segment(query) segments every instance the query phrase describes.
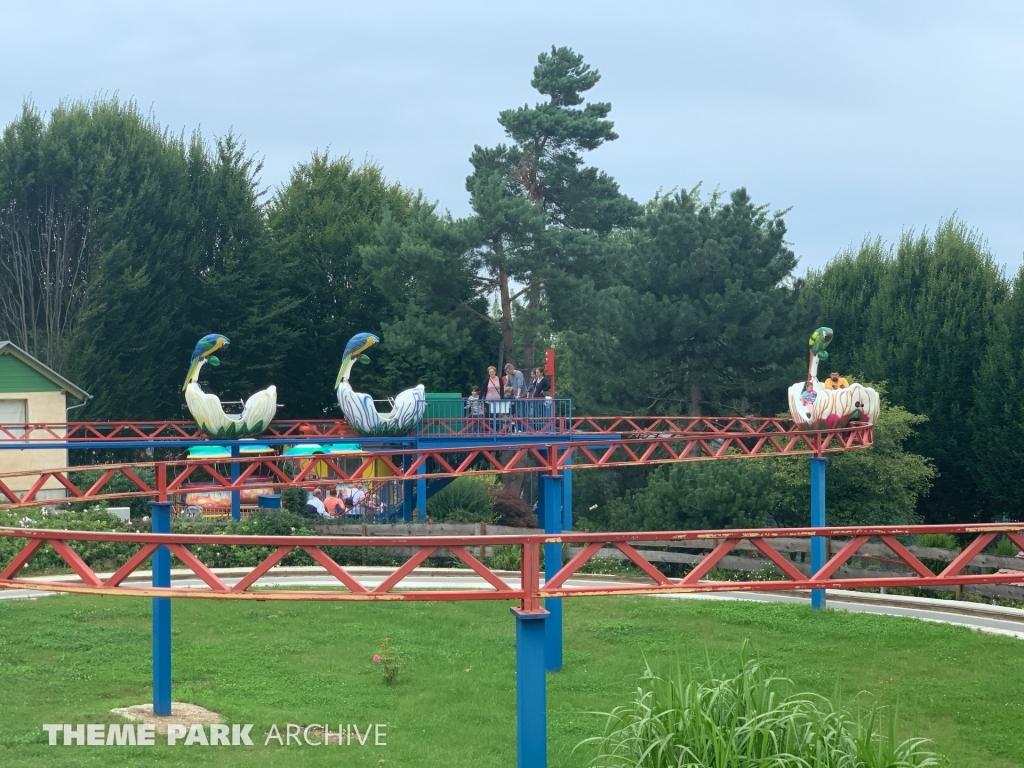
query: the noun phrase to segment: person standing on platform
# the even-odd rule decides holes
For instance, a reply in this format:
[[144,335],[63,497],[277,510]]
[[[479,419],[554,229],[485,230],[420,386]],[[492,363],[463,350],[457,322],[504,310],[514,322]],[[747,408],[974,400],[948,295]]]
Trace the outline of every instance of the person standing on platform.
[[[508,363],[504,368],[506,375],[505,379],[506,389],[512,388],[512,400],[519,400],[527,397],[525,377],[522,372],[515,368],[514,364]],[[511,403],[510,408],[512,415],[512,431],[522,431],[523,427],[520,421],[524,414],[524,404],[520,403]]]
[[497,428],[496,423],[500,404],[503,394],[503,387],[502,382],[497,373],[497,369],[493,366],[489,366],[487,370],[487,375],[482,388],[484,402],[487,404],[487,412],[490,417],[491,427],[493,433]]
[[514,417],[513,415],[516,404],[513,389],[511,385],[505,385],[503,392],[503,399],[497,406],[502,416],[496,428],[503,434],[508,434],[515,431]]
[[487,370],[487,376],[482,387],[483,397],[484,401],[496,400],[500,400],[502,396],[502,383],[497,374],[497,369],[493,366],[489,366]]
[[552,404],[543,402],[544,398],[548,397],[551,389],[550,384],[540,367],[534,367],[531,373],[531,379],[527,386],[526,396],[532,400],[527,405],[531,416],[530,427],[532,431],[541,431],[545,423],[538,417],[549,416],[548,407]]
[[550,383],[544,375],[542,368],[534,368],[532,371],[532,376],[531,380],[527,386],[527,397],[534,398],[545,398],[550,392]]
[[480,432],[480,427],[484,413],[485,404],[480,397],[480,388],[476,386],[472,386],[471,393],[466,402],[466,412],[469,417],[470,423],[470,432],[475,433]]
[[511,387],[513,391],[513,398],[516,399],[526,397],[526,387],[525,378],[522,372],[516,369],[513,364],[509,363],[505,365],[506,381],[506,385]]

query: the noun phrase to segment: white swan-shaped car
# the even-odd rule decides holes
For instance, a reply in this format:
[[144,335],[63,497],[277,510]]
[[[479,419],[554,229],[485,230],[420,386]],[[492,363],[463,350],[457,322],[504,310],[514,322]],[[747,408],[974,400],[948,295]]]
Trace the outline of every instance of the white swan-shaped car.
[[213,356],[214,352],[227,346],[231,342],[220,334],[210,334],[202,338],[196,346],[184,387],[186,403],[200,430],[209,437],[227,439],[258,436],[264,432],[277,413],[276,387],[272,385],[251,395],[246,401],[241,414],[226,414],[219,398],[202,390],[198,383],[199,372],[204,364],[219,365],[219,359]]
[[425,387],[421,384],[401,392],[394,398],[392,410],[383,414],[378,412],[369,394],[355,392],[348,381],[353,364],[362,357],[362,361],[368,363],[368,358],[362,356],[371,347],[379,342],[379,337],[368,333],[359,333],[347,343],[335,386],[339,404],[349,424],[360,434],[366,436],[399,436],[408,434],[422,418],[426,409]]
[[[878,393],[872,388],[855,383],[843,388],[826,388],[817,378],[819,360],[828,360],[828,353],[824,351],[834,335],[828,327],[820,327],[810,337],[810,354],[807,381],[794,383],[787,391],[791,416],[797,424],[812,428],[829,428],[844,427],[851,421],[861,421],[873,424],[879,415],[880,401]],[[805,382],[810,382],[815,393],[813,401],[803,397]]]

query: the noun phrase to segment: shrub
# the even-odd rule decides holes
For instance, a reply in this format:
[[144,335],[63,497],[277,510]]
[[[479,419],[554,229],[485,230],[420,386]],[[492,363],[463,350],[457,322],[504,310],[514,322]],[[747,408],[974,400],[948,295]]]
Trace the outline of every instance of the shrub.
[[991,553],[996,556],[1005,557],[1016,557],[1021,550],[1010,540],[1004,536],[999,536]]
[[959,548],[959,543],[954,535],[946,533],[940,533],[938,534],[922,534],[917,536],[916,546],[955,550]]
[[377,653],[373,658],[374,663],[379,664],[382,675],[383,682],[390,685],[397,681],[398,675],[400,671],[405,665],[405,657],[397,651],[391,643],[390,638],[384,638]]
[[283,490],[281,494],[281,502],[282,510],[298,516],[303,516],[306,502],[306,493],[302,488],[296,487],[290,487]]
[[[0,525],[13,527],[89,531],[128,531],[135,532],[139,530],[134,521],[126,524],[107,512],[105,504],[95,504],[94,506],[76,510],[53,510],[46,508],[26,508],[0,511]],[[76,552],[94,569],[101,570],[106,567],[118,567],[138,549],[138,545],[98,541],[78,541],[71,544],[72,549]],[[20,573],[40,573],[57,570],[70,570],[62,558],[48,545],[43,545]],[[3,536],[0,540],[0,569],[10,562],[29,540],[20,538]],[[148,530],[148,523],[142,526],[142,530]]]
[[494,494],[493,505],[494,514],[498,523],[505,526],[524,528],[537,528],[537,518],[531,506],[517,494],[507,489],[501,488]]
[[[0,511],[0,525],[84,531],[149,531],[149,523],[122,523],[106,511],[102,504],[92,508],[50,511],[36,508]],[[238,523],[220,524],[185,524],[172,519],[172,531],[216,535],[317,535],[316,531],[306,527],[302,518],[278,510],[266,510]],[[274,551],[272,546],[220,546],[215,544],[189,545],[190,550],[210,567],[228,567],[255,566]],[[70,546],[95,571],[111,570],[120,567],[138,550],[140,545],[126,542],[88,541],[73,541]],[[71,570],[50,546],[43,546],[25,567],[21,574],[42,573]],[[11,537],[0,538],[0,568],[6,565],[25,544],[25,540]],[[281,565],[312,565],[312,559],[299,549],[290,553],[281,561]],[[362,558],[354,548],[345,548],[345,564],[353,564]],[[148,560],[138,567],[144,571],[150,567]],[[176,557],[172,558],[172,567],[181,567]]]
[[655,676],[648,666],[632,703],[605,715],[607,723],[604,735],[583,741],[599,748],[591,766],[650,768],[685,765],[694,768],[817,768],[888,768],[899,766],[918,768],[947,765],[943,757],[927,749],[928,740],[916,738],[900,741],[896,732],[896,711],[875,705],[841,709],[823,697],[808,693],[791,694],[792,681],[767,672],[758,662],[744,659],[737,674],[718,678],[710,666],[666,680]]
[[521,567],[521,546],[505,545],[494,547],[488,563],[491,568],[498,570],[518,571]]
[[[140,497],[129,497],[100,503],[104,506],[126,506],[130,508],[131,519],[136,522],[152,514],[148,498]],[[99,491],[106,494],[123,493],[137,493],[140,489],[127,477],[119,473],[108,480]],[[80,488],[88,488],[102,477],[103,470],[78,470],[70,473],[70,479]],[[155,483],[155,474],[152,468],[142,467],[131,470],[144,482],[152,487]],[[79,502],[70,505],[72,510],[85,511],[96,506],[96,502]]]
[[490,484],[483,478],[464,476],[457,479],[428,500],[428,510],[432,518],[439,522],[466,523],[480,522],[495,523],[495,501],[488,489]]

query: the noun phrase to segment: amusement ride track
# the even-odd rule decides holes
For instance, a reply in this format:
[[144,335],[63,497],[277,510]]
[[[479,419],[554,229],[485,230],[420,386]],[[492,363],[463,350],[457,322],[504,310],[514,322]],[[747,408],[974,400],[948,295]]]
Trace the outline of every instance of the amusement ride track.
[[[873,443],[873,426],[862,422],[834,429],[807,430],[786,419],[751,417],[597,417],[551,418],[515,417],[502,422],[464,418],[425,420],[416,436],[390,439],[350,437],[343,422],[274,422],[259,442],[266,445],[295,445],[354,439],[356,447],[341,454],[319,454],[316,459],[341,483],[362,481],[370,471],[386,470],[388,479],[408,481],[466,475],[543,472],[553,474],[568,470],[791,455],[814,455],[867,448]],[[190,492],[239,491],[251,486],[310,487],[317,479],[312,461],[295,469],[295,456],[241,456],[229,459],[207,460],[134,461],[20,472],[0,472],[0,509],[39,505],[43,488],[58,483],[72,500],[109,500],[134,496],[166,497],[188,482]],[[197,436],[195,426],[185,422],[106,422],[96,423],[0,425],[0,451],[27,449],[160,449],[172,452],[200,444],[242,448],[254,441],[211,440]],[[124,476],[134,488],[132,492],[104,493],[103,488],[116,476]],[[99,480],[84,481],[77,473],[84,469],[103,471]],[[143,469],[152,471],[155,480],[149,483],[140,477]],[[340,460],[346,457],[360,459],[354,466]]]
[[[203,439],[192,424],[181,422],[130,422],[0,425],[0,458],[9,450],[55,449],[160,451],[159,459],[0,474],[0,509],[55,503],[39,495],[57,486],[68,494],[57,503],[137,497],[153,499],[153,532],[136,534],[0,527],[0,538],[22,541],[19,552],[0,571],[0,589],[153,597],[153,712],[171,715],[171,598],[253,600],[370,601],[515,600],[517,760],[521,768],[547,768],[546,672],[562,669],[562,598],[620,595],[684,596],[699,593],[773,593],[811,590],[813,608],[823,608],[826,589],[1018,583],[1021,573],[968,573],[972,561],[1002,535],[1024,552],[1024,524],[830,528],[825,526],[825,453],[869,448],[874,438],[871,424],[811,430],[779,418],[687,417],[561,417],[554,406],[545,418],[527,406],[526,413],[493,418],[424,419],[412,436],[392,439],[352,437],[339,421],[275,422],[258,442],[267,445],[320,445],[323,452],[303,457],[241,455],[255,441]],[[425,480],[480,474],[539,472],[538,516],[546,526],[543,535],[374,537],[196,535],[171,531],[171,495],[184,491],[230,491],[235,499],[251,487],[309,487],[324,484],[312,467],[327,467],[331,483],[360,482],[370,472],[423,488],[417,503],[426,503]],[[647,532],[573,533],[571,529],[571,470],[796,455],[811,456],[811,528],[787,529]],[[636,547],[640,544],[714,540],[714,547],[682,577],[668,577]],[[376,581],[338,562],[344,548],[410,548],[414,553],[398,568]],[[901,536],[949,532],[970,543],[937,574],[901,543]],[[435,589],[417,582],[415,573],[431,556],[453,556],[488,587]],[[324,570],[327,581],[318,589],[279,589],[268,574],[297,548]],[[705,580],[739,543],[754,547],[775,575],[742,582]],[[873,538],[885,545],[906,575],[846,579],[839,571]],[[609,546],[646,576],[647,582],[581,583],[580,569]],[[260,564],[227,581],[202,561],[212,547],[263,547]],[[111,574],[98,575],[75,550],[84,542],[126,543],[124,562]],[[78,582],[22,577],[25,566],[48,545],[78,577]],[[521,566],[517,579],[509,580],[472,554],[474,549],[503,545],[518,550]],[[810,574],[802,573],[772,541],[782,538],[810,539]],[[173,454],[200,444],[229,447],[231,458],[186,460]],[[169,575],[173,555],[202,585],[174,586]],[[136,585],[129,578],[151,559],[151,586]],[[119,476],[129,480],[131,492],[104,493],[107,483]],[[569,543],[578,547],[566,563],[562,548]],[[101,472],[99,478],[84,479],[84,469]],[[827,554],[827,539],[836,540],[835,554]],[[353,441],[342,448],[323,443]]]

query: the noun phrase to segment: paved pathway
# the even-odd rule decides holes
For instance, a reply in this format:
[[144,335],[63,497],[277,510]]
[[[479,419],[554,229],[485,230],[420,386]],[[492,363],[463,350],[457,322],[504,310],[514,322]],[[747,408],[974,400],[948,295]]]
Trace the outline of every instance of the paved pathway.
[[[1024,610],[946,600],[905,597],[833,590],[829,590],[827,604],[831,609],[905,617],[966,627],[987,633],[1006,635],[1024,639]],[[401,582],[404,587],[416,589],[489,589],[489,585],[471,572],[451,569],[425,569],[422,574],[415,573]],[[337,586],[337,580],[312,569],[299,567],[274,569],[258,583],[264,586],[311,587]],[[805,593],[726,592],[718,593],[659,595],[662,599],[741,600],[808,604],[809,596]],[[390,569],[354,567],[349,569],[369,588],[376,586],[390,573]],[[41,598],[56,593],[14,589],[0,591],[0,600]],[[584,577],[568,581],[568,586],[603,586],[614,580],[607,577]],[[173,583],[176,587],[204,587],[204,583],[190,574],[176,573]],[[217,570],[228,585],[237,583],[246,571]],[[518,586],[518,575],[506,572],[499,574],[511,585]],[[146,577],[144,583],[148,583],[148,573],[139,571],[135,576]]]

